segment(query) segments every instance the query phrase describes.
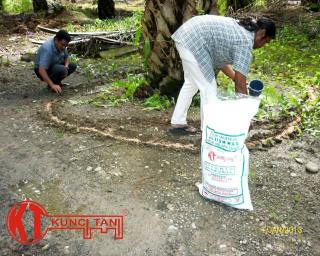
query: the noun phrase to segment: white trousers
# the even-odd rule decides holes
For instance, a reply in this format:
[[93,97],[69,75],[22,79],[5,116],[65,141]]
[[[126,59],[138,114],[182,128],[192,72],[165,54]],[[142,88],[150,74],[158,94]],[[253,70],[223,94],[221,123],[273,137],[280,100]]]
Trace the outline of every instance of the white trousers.
[[200,90],[200,100],[201,122],[201,126],[202,128],[203,116],[203,105],[208,103],[216,99],[217,90],[217,86],[215,77],[211,83],[205,78],[193,54],[187,49],[177,43],[176,42],[176,46],[182,61],[183,68],[184,74],[184,83],[180,91],[174,111],[171,120],[171,124],[176,125],[187,125],[187,113],[192,101],[193,96]]

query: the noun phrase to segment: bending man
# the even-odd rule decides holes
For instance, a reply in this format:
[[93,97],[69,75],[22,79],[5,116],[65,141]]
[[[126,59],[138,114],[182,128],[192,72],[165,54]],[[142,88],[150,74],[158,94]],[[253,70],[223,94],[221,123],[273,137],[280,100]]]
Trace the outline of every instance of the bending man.
[[[182,61],[184,73],[184,83],[179,94],[174,112],[171,121],[172,128],[169,130],[175,134],[189,134],[197,132],[195,128],[187,125],[187,112],[191,104],[193,96],[200,90],[201,105],[216,98],[217,85],[215,78],[215,71],[221,70],[235,82],[235,92],[240,93],[247,94],[246,79],[251,61],[252,57],[252,49],[260,48],[275,38],[276,30],[274,22],[267,18],[262,18],[257,21],[253,21],[239,22],[233,18],[213,15],[203,15],[194,17],[190,19],[179,28],[172,36]],[[201,106],[201,120],[203,117]]]

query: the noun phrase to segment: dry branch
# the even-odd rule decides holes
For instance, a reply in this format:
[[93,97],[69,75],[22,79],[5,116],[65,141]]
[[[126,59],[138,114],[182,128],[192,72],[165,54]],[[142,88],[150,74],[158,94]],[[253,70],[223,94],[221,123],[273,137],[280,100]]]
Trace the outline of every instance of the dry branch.
[[114,43],[120,44],[131,45],[132,47],[133,43],[125,41],[117,40],[109,38],[103,37],[94,37],[94,38],[105,42]]
[[[71,46],[79,44],[88,43],[86,42],[90,41],[90,38],[86,38],[84,39],[83,39],[72,41],[69,43],[69,46]],[[30,39],[30,43],[31,42],[35,44],[41,45],[45,42],[44,40],[38,41],[40,40],[36,40]]]
[[[97,32],[85,32],[69,33],[73,39],[69,44],[70,49],[75,52],[82,53],[86,56],[93,56],[93,57],[97,56],[99,51],[103,50],[108,49],[110,45],[127,45],[132,46],[133,44],[131,41],[134,39],[135,30],[130,30],[128,31],[119,31]],[[38,26],[39,29],[45,32],[54,34],[59,30],[55,29],[52,29],[41,26]],[[45,41],[31,40],[32,43],[41,45]]]
[[[68,32],[72,37],[77,36],[87,37],[87,36],[91,37],[92,36],[100,36],[104,35],[112,37],[125,34],[133,34],[137,31],[135,30],[130,30],[128,31],[110,31],[92,32]],[[58,29],[53,29],[47,28],[39,25],[36,27],[40,29],[40,30],[48,33],[55,34],[58,32]]]

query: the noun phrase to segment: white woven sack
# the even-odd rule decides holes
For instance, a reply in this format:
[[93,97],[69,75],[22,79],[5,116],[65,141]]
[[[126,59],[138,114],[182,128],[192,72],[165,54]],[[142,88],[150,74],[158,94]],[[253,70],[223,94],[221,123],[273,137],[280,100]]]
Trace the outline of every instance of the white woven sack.
[[208,199],[217,201],[239,209],[253,209],[250,197],[248,185],[249,159],[249,153],[247,148],[244,143],[247,136],[251,120],[258,110],[260,102],[260,98],[248,97],[238,97],[230,99],[217,100],[203,107],[204,118],[203,123],[201,154],[202,176],[202,183],[198,186],[200,194]]

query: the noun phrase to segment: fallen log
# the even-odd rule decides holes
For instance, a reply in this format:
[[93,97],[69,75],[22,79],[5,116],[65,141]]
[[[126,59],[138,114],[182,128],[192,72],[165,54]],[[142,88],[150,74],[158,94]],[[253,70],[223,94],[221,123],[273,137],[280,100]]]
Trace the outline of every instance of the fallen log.
[[[86,42],[90,41],[90,38],[86,38],[84,39],[72,41],[69,42],[69,46],[71,46],[79,44],[88,43]],[[40,40],[42,41],[30,39],[30,43],[31,42],[35,44],[41,45],[46,41],[44,40]]]
[[[131,30],[127,31],[110,31],[92,32],[67,32],[71,35],[69,36],[84,36],[82,37],[91,36],[101,36],[103,35],[110,36],[110,37],[119,35],[124,34],[133,34],[137,31],[135,30]],[[60,30],[56,29],[52,29],[48,28],[38,25],[37,28],[39,28],[41,31],[53,34],[55,34]]]

